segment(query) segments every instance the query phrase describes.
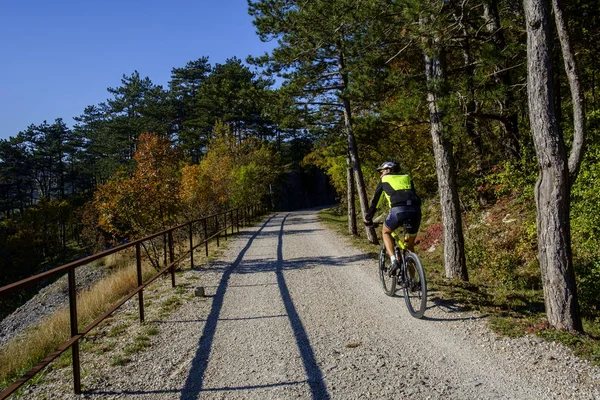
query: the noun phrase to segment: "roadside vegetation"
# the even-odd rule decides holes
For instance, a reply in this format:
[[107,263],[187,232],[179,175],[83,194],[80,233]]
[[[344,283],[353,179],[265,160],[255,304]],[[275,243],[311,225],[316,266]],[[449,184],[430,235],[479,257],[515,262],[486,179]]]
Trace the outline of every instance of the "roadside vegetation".
[[[146,319],[144,324],[139,324],[139,316],[135,297],[89,332],[80,342],[81,355],[89,354],[106,358],[111,366],[120,366],[129,363],[132,355],[149,349],[152,344],[152,337],[160,333],[159,327],[152,321],[165,319],[193,297],[193,287],[198,278],[194,275],[188,276],[182,282],[182,272],[178,269],[176,277],[177,286],[173,289],[168,276],[149,286],[144,292],[144,300]],[[0,388],[5,388],[70,338],[69,308],[63,308],[44,319],[38,324],[19,335],[0,350]],[[98,282],[89,289],[81,291],[77,297],[79,325],[81,329],[102,314],[110,306],[137,287],[137,277],[135,259],[130,256],[115,254],[97,262],[111,271],[110,275]],[[71,351],[67,350],[53,362],[29,384],[38,384],[42,382],[45,375],[54,369],[71,371]],[[209,257],[205,256],[203,247],[196,252],[194,259],[197,266],[201,265],[218,257],[227,247],[227,242],[223,237],[219,247],[214,240],[209,243]],[[157,272],[152,263],[146,261],[143,265],[144,280],[149,279]],[[82,374],[85,375],[86,365],[82,362]]]
[[[68,308],[64,308],[41,321],[39,325],[29,329],[10,342],[0,350],[0,386],[7,386],[7,382],[11,382],[39,362],[60,345],[70,339],[70,320]],[[135,262],[115,271],[105,279],[92,286],[89,290],[85,290],[78,294],[77,298],[78,308],[78,320],[80,327],[84,327],[105,311],[110,306],[137,287],[137,275]],[[146,278],[152,275],[153,269],[148,264],[143,272]],[[116,327],[113,335],[119,335]],[[71,353],[68,349],[66,353]]]
[[[494,205],[468,214],[465,231],[467,262],[470,278],[469,283],[445,278],[443,264],[443,236],[437,199],[431,199],[423,205],[424,214],[416,248],[426,271],[431,300],[435,303],[455,306],[465,311],[471,310],[487,317],[489,327],[500,335],[512,337],[534,335],[549,341],[559,342],[571,348],[575,354],[600,366],[600,320],[596,314],[587,315],[583,318],[585,334],[555,330],[549,326],[545,317],[544,300],[539,267],[536,258],[535,223],[535,209],[533,203],[519,198],[507,198]],[[372,256],[374,277],[378,248],[367,241],[364,235],[348,235],[347,216],[344,208],[339,206],[322,210],[319,215],[322,222],[339,233],[347,236],[353,244]]]

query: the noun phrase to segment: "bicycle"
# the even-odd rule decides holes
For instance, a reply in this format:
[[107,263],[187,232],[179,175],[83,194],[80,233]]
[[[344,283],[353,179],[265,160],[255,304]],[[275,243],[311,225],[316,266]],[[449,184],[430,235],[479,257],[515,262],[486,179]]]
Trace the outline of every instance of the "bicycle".
[[[403,238],[399,237],[396,232],[392,232],[392,237],[394,241],[394,249],[396,257],[399,261],[400,265],[394,273],[390,274],[391,265],[384,245],[380,246],[378,268],[380,280],[385,294],[391,297],[395,295],[397,284],[403,289],[404,298],[409,312],[415,318],[422,318],[426,309],[427,297],[427,287],[425,274],[420,260],[416,254],[407,249],[407,227],[403,226],[404,232]],[[373,223],[374,227],[380,226],[380,223]]]

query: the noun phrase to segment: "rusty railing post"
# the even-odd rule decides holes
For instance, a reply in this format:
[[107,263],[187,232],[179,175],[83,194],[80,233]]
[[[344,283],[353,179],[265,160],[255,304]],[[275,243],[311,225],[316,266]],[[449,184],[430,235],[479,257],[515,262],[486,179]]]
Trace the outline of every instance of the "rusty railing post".
[[236,211],[236,219],[237,231],[239,234],[240,229],[239,212],[239,208],[237,208]]
[[174,259],[173,238],[172,231],[171,229],[168,233],[169,251],[169,257],[171,265],[170,270],[171,273],[172,287],[175,287],[175,272]]
[[163,257],[163,265],[167,266],[167,238],[166,234],[163,234],[163,250],[164,248]]
[[227,212],[225,212],[224,215],[224,228],[225,236],[225,240],[228,240],[227,225]]
[[190,252],[190,257],[191,269],[194,269],[194,265],[193,250],[194,250],[193,245],[193,222],[190,222],[189,228],[189,232]]
[[208,236],[207,225],[207,221],[205,217],[203,220],[204,239],[205,245],[206,258],[209,254],[208,247]]
[[[72,338],[78,334],[78,326],[76,300],[76,291],[75,272],[74,267],[68,270],[69,293],[70,327]],[[79,343],[77,339],[71,346],[72,354],[73,375],[74,383],[74,390],[75,394],[81,394],[80,358],[79,355]]]
[[216,235],[217,247],[219,247],[219,235],[220,237],[219,230],[219,226],[218,215],[219,214],[215,215],[215,221],[216,231]]
[[235,224],[234,226],[233,210],[230,210],[230,214],[231,226],[232,224],[231,228],[232,228],[231,234],[233,235],[235,233],[234,230]]
[[[141,254],[141,246],[139,242],[136,245],[136,257],[137,277],[138,287],[142,286],[143,282],[142,277]],[[143,294],[143,290],[138,291],[139,312],[140,316],[140,323],[144,323],[144,309]]]

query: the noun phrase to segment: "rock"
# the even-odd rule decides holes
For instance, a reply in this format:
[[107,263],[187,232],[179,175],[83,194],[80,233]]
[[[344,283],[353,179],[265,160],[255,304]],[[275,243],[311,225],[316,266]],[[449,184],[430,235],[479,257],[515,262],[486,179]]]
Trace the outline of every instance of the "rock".
[[195,288],[194,293],[196,297],[205,297],[205,291],[204,287],[200,286]]

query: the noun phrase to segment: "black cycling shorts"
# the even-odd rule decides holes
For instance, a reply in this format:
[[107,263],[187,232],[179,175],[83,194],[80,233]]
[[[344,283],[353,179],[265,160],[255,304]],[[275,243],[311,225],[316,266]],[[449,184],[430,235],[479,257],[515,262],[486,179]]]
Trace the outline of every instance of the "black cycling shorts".
[[389,213],[385,220],[385,226],[389,229],[393,231],[405,225],[409,234],[416,234],[419,230],[421,219],[421,211],[419,206],[400,206],[391,208]]

